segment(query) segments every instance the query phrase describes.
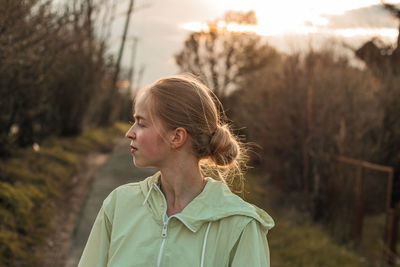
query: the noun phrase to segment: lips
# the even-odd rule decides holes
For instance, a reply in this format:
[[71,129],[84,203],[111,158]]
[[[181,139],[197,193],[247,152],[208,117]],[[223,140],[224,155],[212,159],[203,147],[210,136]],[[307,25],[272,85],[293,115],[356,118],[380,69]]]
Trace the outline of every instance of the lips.
[[133,146],[130,146],[130,152],[133,153],[137,151],[137,148]]

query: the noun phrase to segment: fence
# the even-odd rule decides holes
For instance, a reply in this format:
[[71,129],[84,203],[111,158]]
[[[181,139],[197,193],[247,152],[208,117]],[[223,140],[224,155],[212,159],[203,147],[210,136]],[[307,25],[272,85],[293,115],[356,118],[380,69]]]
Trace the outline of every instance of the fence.
[[[400,205],[395,209],[391,207],[391,200],[393,184],[393,168],[347,157],[335,155],[324,154],[323,157],[328,166],[323,163],[318,167],[314,167],[313,176],[317,175],[327,177],[325,181],[326,185],[323,194],[326,199],[325,201],[330,229],[338,239],[352,244],[356,247],[369,255],[376,265],[388,264],[394,264],[397,258],[396,253],[398,223],[400,220]],[[363,230],[364,227],[370,240],[363,240]],[[316,165],[316,161],[320,163],[325,161],[319,159],[311,164]]]

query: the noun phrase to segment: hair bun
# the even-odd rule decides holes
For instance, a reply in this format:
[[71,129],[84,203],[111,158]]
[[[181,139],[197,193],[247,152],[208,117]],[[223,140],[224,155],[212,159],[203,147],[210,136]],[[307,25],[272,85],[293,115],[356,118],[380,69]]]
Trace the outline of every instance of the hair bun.
[[232,135],[229,129],[228,125],[217,126],[217,127],[211,138],[209,148],[210,154],[210,158],[219,166],[224,166],[229,165],[238,157],[239,151],[239,146],[237,141]]

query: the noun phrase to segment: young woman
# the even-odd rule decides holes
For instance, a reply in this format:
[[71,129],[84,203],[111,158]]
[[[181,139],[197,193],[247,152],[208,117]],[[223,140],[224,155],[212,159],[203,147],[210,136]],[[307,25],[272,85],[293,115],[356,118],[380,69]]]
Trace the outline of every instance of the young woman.
[[[202,266],[213,267],[236,266],[262,267],[269,266],[269,251],[266,234],[274,225],[272,218],[264,211],[246,202],[232,192],[227,185],[232,177],[232,171],[240,168],[240,159],[244,158],[242,146],[230,131],[228,126],[221,122],[215,102],[216,99],[208,88],[191,76],[179,75],[161,79],[140,91],[135,100],[135,122],[125,135],[131,140],[130,147],[134,163],[137,167],[155,167],[160,171],[141,182],[123,185],[114,190],[105,200],[95,222],[79,264],[80,267],[107,266],[123,267],[134,266],[192,267]],[[214,175],[214,179],[206,175],[211,171]]]

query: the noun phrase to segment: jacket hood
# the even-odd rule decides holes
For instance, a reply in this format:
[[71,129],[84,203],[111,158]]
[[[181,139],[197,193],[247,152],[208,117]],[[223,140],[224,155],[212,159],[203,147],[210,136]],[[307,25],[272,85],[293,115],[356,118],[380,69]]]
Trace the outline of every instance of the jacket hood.
[[[274,222],[270,215],[263,210],[251,204],[246,202],[238,196],[232,193],[228,187],[222,182],[208,177],[207,182],[202,192],[185,207],[180,213],[173,215],[189,228],[192,232],[196,232],[203,224],[221,219],[229,216],[240,215],[253,218],[260,223],[264,232],[266,232],[274,226]],[[140,182],[140,187],[145,198],[144,205],[148,204],[157,219],[162,220],[166,210],[166,204],[165,199],[158,185],[160,177],[160,172],[158,172],[151,177]],[[164,206],[159,204],[164,202]]]

